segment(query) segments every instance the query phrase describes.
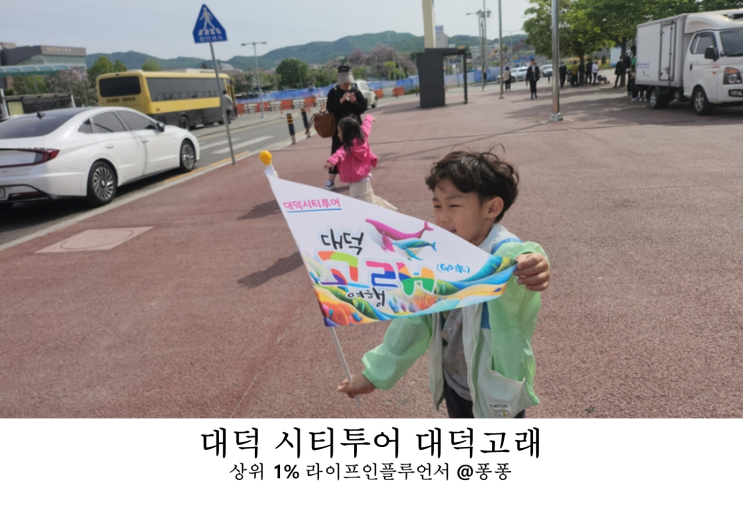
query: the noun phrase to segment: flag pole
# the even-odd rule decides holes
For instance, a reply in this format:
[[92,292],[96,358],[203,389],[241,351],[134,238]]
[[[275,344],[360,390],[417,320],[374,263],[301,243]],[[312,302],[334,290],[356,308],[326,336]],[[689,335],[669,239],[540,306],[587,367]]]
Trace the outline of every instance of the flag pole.
[[[334,327],[328,327],[333,337],[334,342],[337,353],[345,374],[348,380],[349,384],[352,382],[351,372],[348,366],[341,348],[339,340],[336,332]],[[354,398],[357,406],[360,406],[360,399],[357,394]]]

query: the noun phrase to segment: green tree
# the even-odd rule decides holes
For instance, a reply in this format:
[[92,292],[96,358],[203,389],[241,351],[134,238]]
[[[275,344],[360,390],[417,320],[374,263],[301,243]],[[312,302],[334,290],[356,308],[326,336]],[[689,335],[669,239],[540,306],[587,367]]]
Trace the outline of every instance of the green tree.
[[700,4],[699,2],[700,11],[710,11],[732,9],[736,9],[743,8],[743,0],[701,0]]
[[143,71],[154,72],[163,70],[159,62],[153,59],[148,59],[143,63],[142,68]]
[[95,88],[96,82],[97,77],[104,74],[113,73],[114,71],[114,66],[112,62],[105,56],[100,56],[88,70],[88,76],[90,80],[91,86]]
[[123,72],[127,71],[127,67],[119,60],[116,60],[113,64],[113,71],[116,72]]
[[276,73],[279,77],[279,86],[283,88],[302,88],[308,85],[308,81],[310,72],[309,65],[301,60],[293,58],[287,58],[280,62],[276,69]]

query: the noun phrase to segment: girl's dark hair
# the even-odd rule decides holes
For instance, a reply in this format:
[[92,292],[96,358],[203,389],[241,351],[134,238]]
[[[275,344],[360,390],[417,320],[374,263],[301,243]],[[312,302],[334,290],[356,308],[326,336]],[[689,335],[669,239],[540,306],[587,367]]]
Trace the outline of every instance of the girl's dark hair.
[[440,181],[447,179],[459,190],[464,193],[476,192],[481,205],[496,197],[500,197],[504,203],[503,209],[494,222],[499,222],[505,213],[516,200],[518,192],[519,175],[513,166],[490,151],[479,153],[468,150],[452,152],[435,164],[426,180],[426,184],[432,192]]
[[341,135],[343,146],[347,152],[353,147],[355,141],[359,140],[359,143],[363,143],[365,140],[360,124],[355,117],[350,116],[341,119],[338,123],[338,129]]

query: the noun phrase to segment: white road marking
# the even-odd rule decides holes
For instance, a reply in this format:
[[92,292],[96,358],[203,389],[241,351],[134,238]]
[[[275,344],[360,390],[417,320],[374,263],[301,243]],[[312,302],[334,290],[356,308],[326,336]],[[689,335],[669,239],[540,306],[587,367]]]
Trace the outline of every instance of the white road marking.
[[[245,147],[266,140],[275,138],[274,136],[265,136],[257,138],[241,143],[237,145],[233,145],[233,149],[237,149]],[[228,153],[230,150],[229,146],[224,148],[216,150],[217,151],[212,151],[212,154],[221,154]]]
[[[221,141],[206,145],[200,145],[200,150],[208,149],[214,147],[227,144],[227,143],[226,139],[225,141]],[[238,141],[240,141],[240,139],[233,139],[233,142]]]

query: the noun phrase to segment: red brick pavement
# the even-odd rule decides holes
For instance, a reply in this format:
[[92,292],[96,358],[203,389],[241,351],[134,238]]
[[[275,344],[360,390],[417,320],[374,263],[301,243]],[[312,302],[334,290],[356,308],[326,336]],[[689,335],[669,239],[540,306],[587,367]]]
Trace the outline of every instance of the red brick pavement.
[[[470,94],[470,105],[451,94],[447,107],[422,111],[413,99],[379,108],[370,144],[381,160],[374,174],[374,191],[411,215],[431,220],[430,196],[422,180],[432,163],[458,144],[481,150],[500,144],[521,173],[520,197],[503,222],[512,232],[543,244],[552,262],[553,284],[543,297],[543,307],[533,344],[537,361],[536,389],[543,405],[529,410],[528,417],[741,417],[743,384],[739,364],[743,339],[742,224],[743,185],[737,151],[742,109],[719,110],[710,118],[696,117],[687,105],[654,112],[607,87],[564,89],[562,123],[547,124],[552,104],[546,87],[535,102],[519,86],[501,101],[496,90]],[[446,417],[431,408],[425,357],[392,390],[365,397],[360,408],[334,391],[342,372],[287,228],[255,156],[0,253],[0,363],[0,417]],[[275,166],[283,178],[319,186],[324,183],[323,164],[331,142],[314,138],[275,153]],[[35,252],[88,229],[145,226],[153,229],[107,252],[39,254]],[[338,331],[352,369],[358,371],[361,354],[381,339],[385,323]]]

